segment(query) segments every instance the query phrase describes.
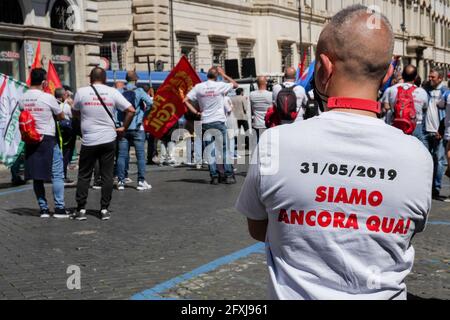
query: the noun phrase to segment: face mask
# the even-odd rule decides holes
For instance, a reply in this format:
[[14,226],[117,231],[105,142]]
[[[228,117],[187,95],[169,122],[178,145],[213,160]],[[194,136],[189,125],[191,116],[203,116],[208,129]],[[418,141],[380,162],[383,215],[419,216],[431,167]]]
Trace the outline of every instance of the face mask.
[[319,108],[321,112],[324,112],[326,105],[327,105],[329,96],[326,95],[320,92],[316,86],[315,81],[315,75],[314,73],[310,84],[313,90],[314,96],[316,100],[318,103]]

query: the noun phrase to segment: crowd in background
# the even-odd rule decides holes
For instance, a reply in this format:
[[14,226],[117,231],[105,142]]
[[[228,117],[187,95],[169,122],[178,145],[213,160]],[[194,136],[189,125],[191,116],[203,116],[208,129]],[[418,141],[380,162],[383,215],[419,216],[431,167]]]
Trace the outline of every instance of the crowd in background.
[[[26,95],[34,95],[33,99],[49,106],[46,120],[54,124],[53,117],[60,117],[48,132],[41,131],[45,139],[50,133],[58,150],[48,148],[48,152],[38,153],[39,157],[45,155],[51,168],[51,151],[60,152],[62,157],[61,168],[65,186],[77,185],[77,212],[84,212],[89,186],[93,175],[92,188],[102,190],[102,209],[105,213],[105,219],[109,218],[109,206],[113,186],[120,191],[134,181],[129,177],[130,149],[134,146],[137,166],[137,176],[136,189],[140,191],[150,190],[152,186],[146,180],[146,165],[174,166],[184,164],[201,169],[208,164],[212,185],[236,183],[234,161],[246,155],[238,152],[238,143],[240,136],[245,136],[245,150],[250,148],[250,139],[258,140],[261,133],[268,128],[306,119],[320,114],[321,110],[315,102],[313,90],[306,92],[304,88],[297,84],[297,70],[292,67],[286,68],[282,82],[273,86],[272,91],[268,90],[268,78],[260,75],[247,93],[237,82],[226,75],[221,67],[212,67],[208,73],[208,80],[195,86],[187,95],[185,101],[188,111],[164,137],[157,139],[144,131],[143,120],[151,109],[153,102],[154,90],[148,86],[138,87],[138,75],[133,71],[128,72],[125,80],[116,80],[114,88],[106,86],[106,74],[102,68],[93,68],[91,75],[91,85],[78,90],[75,97],[70,87],[57,88],[52,102],[41,102],[51,99],[40,89],[45,81],[45,69],[34,73],[35,81]],[[442,179],[447,163],[448,142],[450,138],[450,113],[445,112],[449,105],[449,91],[444,85],[444,75],[441,69],[431,69],[428,80],[422,83],[415,66],[409,65],[404,67],[402,72],[395,72],[390,86],[380,93],[382,108],[381,116],[388,125],[392,123],[399,88],[412,91],[416,113],[416,125],[413,135],[423,143],[433,157],[435,168],[433,186],[433,198],[450,202],[450,198],[441,197]],[[223,137],[222,146],[204,157],[204,151],[217,137],[208,137],[209,130],[218,130]],[[43,216],[48,216],[48,207],[41,182],[35,183],[34,187]],[[189,138],[183,159],[175,155],[176,145],[180,139]],[[11,169],[13,185],[26,183],[19,175],[20,160]],[[68,167],[78,168],[78,178],[76,183],[68,175]],[[36,181],[54,181],[48,171],[42,176],[38,175]],[[173,135],[176,129],[186,129],[189,137]],[[94,103],[99,106],[95,113],[89,114],[87,106]],[[29,147],[25,156],[29,168],[33,166]],[[65,210],[62,193],[58,190],[59,208]],[[81,137],[81,150],[76,150],[77,137]],[[34,178],[26,168],[26,179]],[[200,130],[195,130],[196,122],[201,124]],[[26,107],[26,96],[21,104]],[[85,215],[81,214],[80,220],[85,220]],[[104,99],[111,99],[106,105]]]

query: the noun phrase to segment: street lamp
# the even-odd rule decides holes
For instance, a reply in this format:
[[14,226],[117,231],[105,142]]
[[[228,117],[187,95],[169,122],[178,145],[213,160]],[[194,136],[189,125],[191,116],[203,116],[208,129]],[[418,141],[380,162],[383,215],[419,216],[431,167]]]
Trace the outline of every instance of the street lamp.
[[169,6],[170,26],[170,40],[171,60],[171,69],[175,68],[174,67],[175,54],[174,33],[174,25],[173,6],[173,0],[169,0]]
[[403,49],[402,60],[405,59],[406,52],[405,43],[406,24],[406,0],[403,0],[402,3],[402,21],[401,25],[402,35],[402,39]]
[[299,38],[300,48],[300,59],[302,59],[303,55],[303,42],[302,25],[302,6],[301,4],[302,0],[299,0],[298,3],[299,24],[299,34],[300,40]]

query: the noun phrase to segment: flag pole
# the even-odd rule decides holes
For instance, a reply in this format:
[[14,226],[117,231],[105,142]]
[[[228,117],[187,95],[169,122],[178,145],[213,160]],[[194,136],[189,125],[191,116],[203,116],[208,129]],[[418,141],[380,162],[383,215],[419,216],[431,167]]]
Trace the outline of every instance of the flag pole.
[[150,57],[148,55],[147,57],[147,65],[149,81],[150,90],[150,94],[153,98],[154,95],[154,92],[152,84],[151,69]]

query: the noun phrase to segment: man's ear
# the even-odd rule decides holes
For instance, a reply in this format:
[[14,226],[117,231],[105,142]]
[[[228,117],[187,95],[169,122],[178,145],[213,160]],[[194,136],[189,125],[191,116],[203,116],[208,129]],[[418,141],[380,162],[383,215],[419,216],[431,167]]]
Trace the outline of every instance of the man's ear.
[[326,85],[330,78],[333,72],[334,66],[329,57],[324,54],[320,54],[319,57],[319,62],[317,70],[318,72],[319,77],[318,77],[321,82],[322,85]]

